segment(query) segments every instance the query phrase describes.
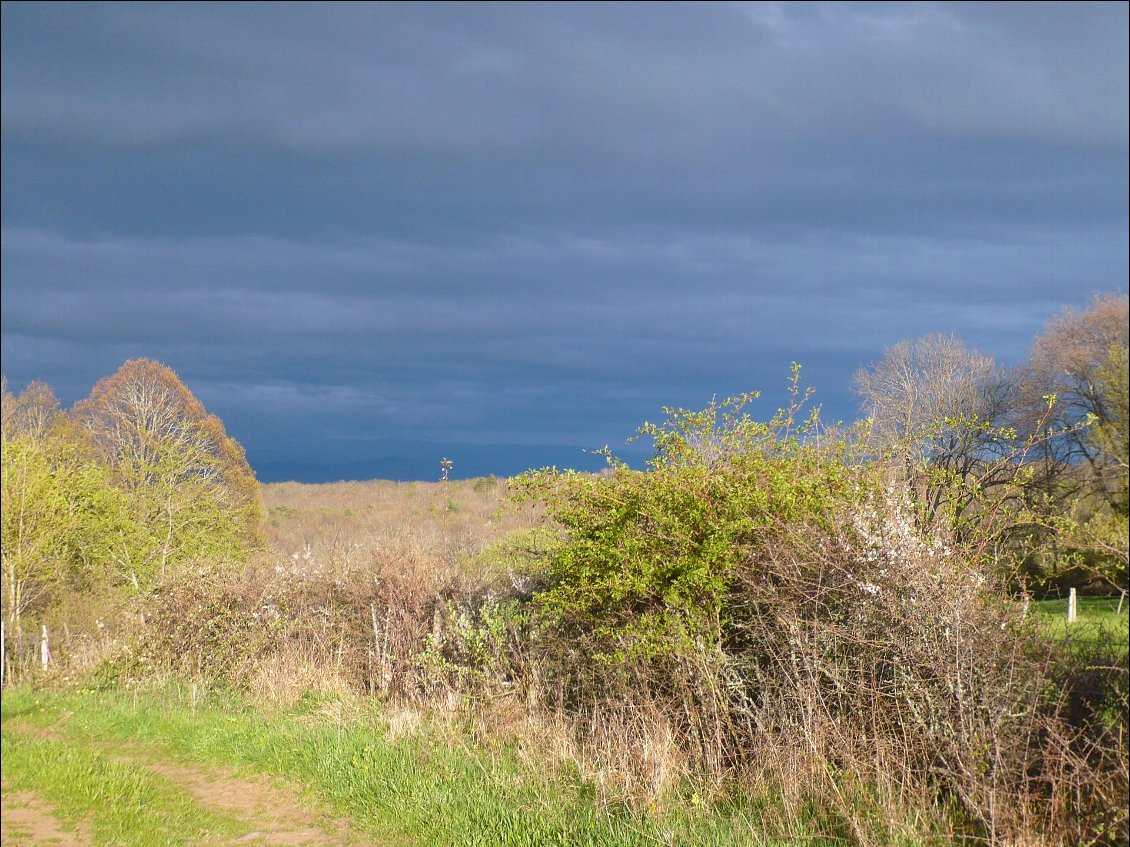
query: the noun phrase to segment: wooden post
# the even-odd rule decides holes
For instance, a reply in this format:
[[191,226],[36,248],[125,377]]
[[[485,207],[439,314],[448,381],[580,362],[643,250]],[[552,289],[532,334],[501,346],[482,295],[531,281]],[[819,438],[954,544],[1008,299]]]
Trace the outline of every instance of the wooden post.
[[48,630],[46,625],[43,625],[41,632],[41,663],[43,671],[48,671],[51,659]]
[[1117,609],[1116,614],[1120,614],[1123,607],[1124,602],[1127,595],[1127,592],[1124,588],[1121,592]]
[[6,654],[6,627],[4,622],[0,621],[0,689],[2,689],[5,681],[7,655]]
[[379,687],[382,694],[385,693],[384,684],[384,652],[381,648],[381,625],[376,620],[376,603],[369,603],[368,608],[368,613],[373,620],[373,668],[368,675],[368,687],[374,695]]
[[380,649],[380,631],[375,603],[370,604],[371,619],[374,638],[374,653],[379,655]]
[[1068,608],[1067,613],[1067,624],[1075,623],[1077,619],[1077,593],[1076,588],[1072,587],[1069,592]]

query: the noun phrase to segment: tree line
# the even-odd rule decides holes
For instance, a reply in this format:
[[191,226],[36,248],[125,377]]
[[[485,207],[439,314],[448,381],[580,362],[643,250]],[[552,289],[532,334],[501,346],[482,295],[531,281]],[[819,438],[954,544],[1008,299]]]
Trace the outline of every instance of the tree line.
[[[1108,634],[1086,647],[1051,644],[1016,594],[1047,590],[1066,578],[1103,591],[1125,586],[1127,554],[1127,298],[1099,297],[1085,311],[1065,311],[1036,339],[1026,363],[1007,369],[949,336],[935,335],[894,345],[855,378],[867,417],[851,425],[824,425],[794,366],[789,404],[767,419],[752,415],[753,394],[713,402],[703,410],[666,408],[663,420],[639,428],[655,449],[645,471],[634,470],[608,453],[610,472],[600,477],[549,468],[515,480],[516,489],[545,510],[556,541],[532,553],[532,590],[518,598],[517,652],[534,680],[553,679],[560,707],[593,736],[614,709],[662,717],[697,772],[788,785],[806,773],[805,790],[821,794],[853,823],[851,843],[897,843],[897,822],[909,808],[958,821],[976,843],[1126,844],[1126,645]],[[858,814],[878,795],[897,799],[876,815]],[[862,784],[868,800],[843,795]]]
[[[1127,297],[1096,296],[1086,310],[1065,310],[1044,329],[1023,365],[1007,368],[948,334],[893,344],[878,362],[857,372],[854,383],[867,418],[834,435],[855,451],[855,461],[881,462],[912,488],[920,525],[946,524],[959,540],[976,532],[992,553],[1013,564],[1018,587],[1027,590],[1064,576],[1122,587],[1127,575],[1128,456]],[[3,614],[15,627],[26,614],[46,609],[64,592],[126,587],[139,591],[170,569],[206,559],[241,561],[263,542],[259,488],[243,450],[166,365],[136,358],[96,385],[88,398],[63,411],[48,385],[35,381],[16,397],[2,384],[3,486]],[[716,420],[683,418],[697,451],[718,450]],[[660,428],[650,428],[661,455],[666,446]]]
[[3,382],[0,421],[3,443],[2,502],[3,615],[15,630],[26,616],[44,611],[67,593],[88,594],[121,588],[143,591],[162,575],[191,562],[216,558],[240,561],[263,542],[259,487],[241,446],[225,433],[221,420],[207,411],[169,367],[146,359],[133,359],[95,385],[90,395],[65,412],[48,385],[35,381],[16,397]]

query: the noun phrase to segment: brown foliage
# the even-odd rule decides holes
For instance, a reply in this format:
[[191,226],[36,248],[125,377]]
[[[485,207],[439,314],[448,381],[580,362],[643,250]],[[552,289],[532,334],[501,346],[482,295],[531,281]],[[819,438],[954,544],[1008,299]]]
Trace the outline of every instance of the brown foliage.
[[161,583],[148,603],[149,634],[138,660],[142,666],[248,686],[264,663],[295,657],[359,691],[409,697],[417,690],[415,656],[420,652],[441,587],[430,583],[430,574],[397,561],[395,569],[376,563],[362,572],[262,560],[244,566],[195,569],[171,576]]
[[1057,421],[1064,425],[1093,417],[1099,426],[1073,431],[1059,446],[1074,458],[1084,458],[1094,470],[1101,495],[1125,514],[1126,506],[1118,479],[1125,476],[1130,452],[1130,410],[1127,406],[1125,366],[1130,316],[1130,297],[1098,294],[1086,310],[1065,309],[1034,342],[1023,383],[1025,403],[1035,406],[1044,395],[1055,394]]
[[1108,418],[1115,410],[1108,409],[1097,374],[1106,362],[1108,350],[1112,345],[1126,347],[1128,343],[1130,312],[1130,299],[1126,296],[1096,295],[1086,310],[1067,308],[1051,322],[1033,344],[1030,359],[1032,378],[1049,391],[1055,391],[1066,408],[1078,415],[1092,414],[1101,419]]
[[73,406],[72,415],[88,428],[94,450],[114,469],[116,480],[126,491],[151,492],[161,498],[187,481],[204,486],[224,510],[240,516],[244,544],[259,546],[262,511],[259,488],[241,445],[227,435],[219,418],[209,413],[168,366],[146,359],[133,359],[123,364],[116,373],[97,382],[89,397]]
[[[1041,639],[1018,606],[1007,600],[966,554],[918,532],[904,506],[890,499],[848,515],[837,532],[798,533],[749,570],[739,595],[741,636],[727,675],[740,681],[732,719],[740,728],[736,746],[755,762],[799,755],[826,764],[825,772],[854,776],[887,797],[891,809],[959,808],[969,834],[993,843],[1015,843],[1035,838],[1053,844],[1114,843],[1126,834],[1127,821],[1118,798],[1126,792],[1125,715],[1071,713],[1070,702],[1079,681],[1063,679],[1064,669],[1078,666]],[[842,802],[857,841],[886,844],[895,835],[883,820],[851,816],[849,803],[837,799],[840,787],[823,781],[823,790],[833,802]],[[1108,695],[1126,684],[1114,667],[1099,687]]]
[[30,383],[23,392],[15,396],[10,393],[5,378],[2,391],[2,417],[3,436],[5,440],[18,437],[28,437],[37,444],[42,444],[48,437],[53,429],[59,426],[64,415],[52,390],[46,383],[37,380]]
[[149,603],[149,639],[142,658],[151,666],[254,686],[263,665],[315,666],[354,690],[411,702],[458,679],[442,655],[429,668],[422,659],[430,644],[458,653],[458,612],[481,602],[489,575],[478,571],[474,559],[504,532],[529,523],[516,514],[499,515],[506,483],[486,479],[451,483],[348,482],[325,485],[275,484],[264,487],[271,552],[244,566],[201,567],[163,580]]

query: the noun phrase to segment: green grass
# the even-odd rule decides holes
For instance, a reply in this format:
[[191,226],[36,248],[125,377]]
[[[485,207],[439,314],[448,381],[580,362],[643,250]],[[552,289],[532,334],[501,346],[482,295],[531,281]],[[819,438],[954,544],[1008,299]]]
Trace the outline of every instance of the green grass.
[[[71,828],[82,827],[95,845],[132,845],[140,847],[155,845],[201,845],[224,844],[249,830],[234,819],[199,806],[185,791],[134,765],[113,760],[90,745],[6,729],[2,732],[2,771],[6,790],[32,791],[49,802],[56,817]],[[3,712],[6,722],[9,714],[6,696]]]
[[[509,750],[453,745],[425,732],[390,740],[376,711],[336,721],[316,713],[313,701],[298,709],[266,715],[239,698],[214,695],[194,709],[183,692],[130,693],[118,691],[50,692],[16,689],[3,693],[4,777],[13,786],[34,785],[46,766],[33,762],[52,761],[52,774],[67,770],[66,755],[80,756],[82,786],[47,794],[68,821],[99,805],[114,822],[136,811],[143,795],[154,819],[174,820],[183,798],[135,773],[131,776],[93,751],[101,745],[119,745],[124,741],[161,756],[187,762],[224,766],[242,772],[284,777],[304,787],[379,843],[471,847],[622,847],[664,844],[709,847],[803,843],[814,845],[834,843],[800,830],[783,842],[761,836],[759,804],[740,798],[708,807],[696,802],[662,814],[598,806],[592,788],[569,774],[535,772]],[[26,727],[49,728],[66,741],[66,745],[26,734]],[[101,843],[181,843],[154,840],[161,830],[148,841],[126,837]],[[219,819],[208,819],[195,830],[207,833],[222,828]],[[14,750],[25,750],[9,760],[9,737]],[[204,836],[190,843],[208,843]]]
[[1126,644],[1130,631],[1130,598],[1124,602],[1121,613],[1117,612],[1118,598],[1079,597],[1077,603],[1077,620],[1069,625],[1067,621],[1067,598],[1038,601],[1031,606],[1039,617],[1040,628],[1047,636],[1061,640],[1094,641],[1110,639]]

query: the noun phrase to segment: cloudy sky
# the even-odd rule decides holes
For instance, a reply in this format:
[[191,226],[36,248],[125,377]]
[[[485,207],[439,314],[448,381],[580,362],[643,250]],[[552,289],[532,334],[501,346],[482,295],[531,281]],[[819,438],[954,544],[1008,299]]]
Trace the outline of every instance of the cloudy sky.
[[1128,289],[1128,4],[363,5],[4,4],[2,15],[2,363],[13,388],[44,378],[68,405],[131,356],[167,362],[244,445],[261,478],[322,480],[381,475],[435,479],[442,455],[454,458],[456,474],[511,473],[533,464],[595,466],[585,449],[617,446],[664,405],[702,407],[713,396],[763,388],[766,415],[779,403],[791,361],[800,362],[828,418],[855,417],[850,374],[896,340],[944,330],[1005,361],[1021,360],[1032,337],[1065,305],[1084,305],[1094,292]]

